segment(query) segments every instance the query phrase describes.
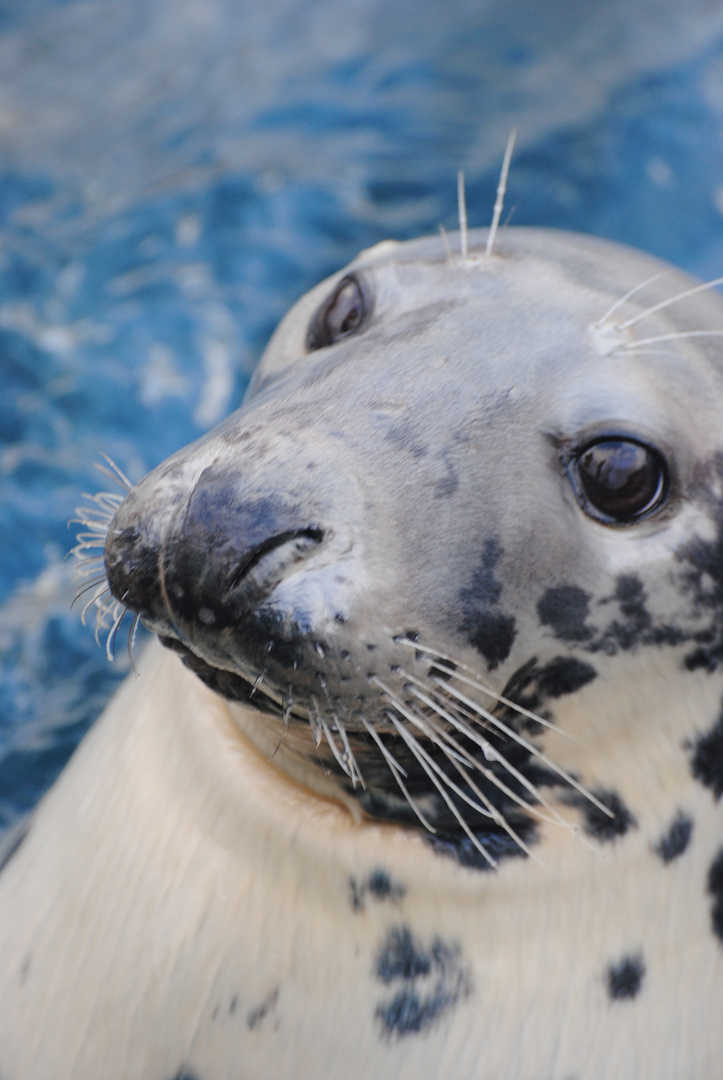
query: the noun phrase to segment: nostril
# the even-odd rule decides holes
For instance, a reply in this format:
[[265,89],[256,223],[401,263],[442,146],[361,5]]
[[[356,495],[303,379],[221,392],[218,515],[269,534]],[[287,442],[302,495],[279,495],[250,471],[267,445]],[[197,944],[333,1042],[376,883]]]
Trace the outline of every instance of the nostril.
[[267,539],[247,552],[236,570],[228,588],[229,592],[239,587],[265,557],[281,548],[291,545],[292,549],[284,561],[288,564],[302,561],[310,548],[320,544],[323,540],[325,535],[323,530],[317,527],[308,527],[304,529],[288,530]]

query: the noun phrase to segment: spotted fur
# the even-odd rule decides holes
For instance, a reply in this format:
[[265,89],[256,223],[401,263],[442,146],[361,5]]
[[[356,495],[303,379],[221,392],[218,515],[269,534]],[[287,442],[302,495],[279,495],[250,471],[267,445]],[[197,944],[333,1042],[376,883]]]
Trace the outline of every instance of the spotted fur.
[[[594,239],[508,229],[486,254],[486,235],[470,234],[466,254],[448,254],[441,240],[381,245],[302,299],[277,329],[241,411],[131,488],[118,469],[121,494],[101,493],[81,512],[80,560],[103,553],[106,568],[88,594],[111,645],[126,609],[158,635],[46,800],[0,876],[0,1071],[3,1080],[250,1080],[260,1076],[496,1080],[717,1080],[723,1067],[723,531],[723,309],[719,296],[644,256]],[[643,463],[622,517],[614,483],[599,502],[600,468],[621,449]],[[80,562],[92,582],[99,563]]]

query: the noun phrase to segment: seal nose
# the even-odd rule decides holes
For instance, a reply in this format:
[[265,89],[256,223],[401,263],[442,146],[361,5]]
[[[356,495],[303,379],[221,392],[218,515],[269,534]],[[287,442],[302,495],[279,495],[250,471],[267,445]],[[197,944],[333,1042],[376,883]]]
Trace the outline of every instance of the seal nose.
[[131,607],[152,618],[161,617],[188,626],[200,623],[211,629],[230,626],[249,614],[297,564],[303,561],[325,539],[325,530],[305,514],[301,505],[281,496],[248,494],[241,482],[229,479],[229,471],[210,466],[201,473],[188,500],[173,513],[162,535],[151,538],[142,521],[123,522],[123,505],[116,516],[118,522],[106,547],[106,566],[112,593]]

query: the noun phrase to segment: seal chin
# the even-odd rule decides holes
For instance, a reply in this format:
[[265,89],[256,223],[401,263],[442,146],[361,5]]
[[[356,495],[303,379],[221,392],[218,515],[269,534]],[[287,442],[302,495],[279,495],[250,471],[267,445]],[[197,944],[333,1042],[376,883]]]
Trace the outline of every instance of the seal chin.
[[250,706],[264,714],[278,716],[282,713],[281,707],[258,686],[258,681],[245,678],[238,673],[214,666],[205,661],[186,645],[174,637],[159,635],[159,639],[164,646],[177,653],[186,667],[196,675],[212,690],[227,700]]

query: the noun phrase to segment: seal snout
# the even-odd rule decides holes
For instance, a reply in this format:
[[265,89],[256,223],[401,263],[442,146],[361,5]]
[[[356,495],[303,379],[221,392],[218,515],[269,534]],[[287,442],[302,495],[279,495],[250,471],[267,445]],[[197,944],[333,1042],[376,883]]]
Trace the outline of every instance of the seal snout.
[[143,484],[120,506],[109,531],[105,554],[109,582],[114,595],[129,607],[139,612],[159,630],[158,623],[192,641],[199,625],[217,630],[235,625],[251,616],[276,587],[322,546],[330,531],[308,515],[301,503],[277,494],[261,494],[245,490],[243,482],[227,469],[211,466],[202,471],[187,500],[170,508],[163,529],[158,529],[158,505],[144,512]]

